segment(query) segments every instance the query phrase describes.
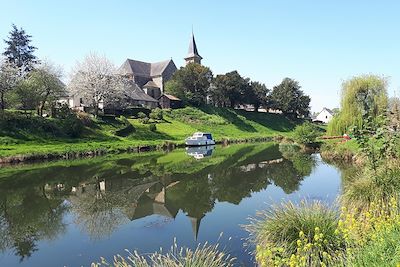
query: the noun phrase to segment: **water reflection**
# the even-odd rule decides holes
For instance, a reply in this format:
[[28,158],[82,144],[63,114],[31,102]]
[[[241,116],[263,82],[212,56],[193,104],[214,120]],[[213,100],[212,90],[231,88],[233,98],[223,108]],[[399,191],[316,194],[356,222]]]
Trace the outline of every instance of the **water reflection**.
[[[313,156],[301,154],[286,147],[279,147],[273,144],[248,144],[221,148],[205,147],[187,151],[177,150],[167,154],[160,152],[137,155],[121,155],[110,158],[71,162],[52,163],[27,167],[2,169],[0,173],[0,251],[12,250],[22,260],[31,256],[38,248],[37,243],[41,240],[53,240],[64,234],[66,225],[63,219],[68,213],[73,215],[73,221],[79,229],[95,241],[112,235],[117,228],[130,222],[155,214],[172,220],[182,210],[192,225],[194,239],[198,238],[202,219],[211,212],[217,202],[226,202],[238,204],[253,193],[266,189],[271,184],[278,186],[286,193],[291,193],[297,190],[304,177],[310,174],[316,164]],[[196,160],[202,156],[202,161]]]
[[187,147],[186,150],[187,155],[191,156],[196,159],[202,159],[205,157],[211,156],[214,149],[215,149],[215,145],[211,145],[213,146],[207,146],[191,147]]

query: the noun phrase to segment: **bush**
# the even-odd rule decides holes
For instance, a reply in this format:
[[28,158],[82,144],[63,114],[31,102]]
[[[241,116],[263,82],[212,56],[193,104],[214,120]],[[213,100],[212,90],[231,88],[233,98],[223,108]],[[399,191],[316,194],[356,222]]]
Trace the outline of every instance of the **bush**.
[[84,128],[84,126],[81,120],[78,119],[75,114],[72,114],[67,117],[61,120],[61,126],[64,133],[69,136],[75,138],[79,137],[82,135]]
[[156,124],[150,124],[149,126],[149,130],[152,132],[156,132],[157,130]]
[[134,127],[129,121],[126,117],[122,116],[120,116],[119,120],[123,125],[123,127],[115,131],[115,135],[125,137],[134,132],[135,132],[135,128]]
[[123,266],[160,267],[176,267],[188,266],[226,267],[233,267],[235,259],[230,256],[230,255],[218,250],[218,245],[210,245],[206,244],[202,246],[199,245],[194,251],[188,248],[179,248],[175,243],[165,255],[161,251],[142,256],[136,251],[129,253],[128,257],[125,258],[120,255],[115,256],[113,261],[110,265],[103,257],[100,263],[92,263],[92,267],[107,266]]
[[146,114],[142,112],[139,112],[137,115],[138,118],[141,119],[148,118]]
[[154,120],[163,120],[163,110],[159,108],[157,108],[153,110],[152,111],[150,114],[150,118]]
[[293,137],[295,141],[296,142],[303,145],[310,145],[315,143],[317,137],[321,135],[320,131],[317,126],[311,123],[307,122],[304,123],[296,127],[293,134]]
[[304,263],[320,261],[326,264],[339,255],[344,249],[344,240],[341,236],[337,234],[337,228],[339,217],[338,211],[330,208],[320,202],[316,201],[310,204],[304,201],[298,205],[288,202],[271,208],[271,210],[260,213],[258,218],[253,220],[252,224],[245,226],[252,236],[252,240],[256,245],[256,258],[260,266],[292,266],[288,263],[296,263],[294,266],[309,266]]

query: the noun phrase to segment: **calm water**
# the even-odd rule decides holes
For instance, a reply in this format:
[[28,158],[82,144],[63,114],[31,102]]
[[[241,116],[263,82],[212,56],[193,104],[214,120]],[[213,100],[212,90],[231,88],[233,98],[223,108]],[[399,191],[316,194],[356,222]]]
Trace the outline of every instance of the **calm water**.
[[112,255],[119,253],[125,255],[125,249],[149,252],[169,248],[176,237],[178,245],[193,247],[206,241],[216,242],[223,231],[219,243],[238,259],[241,265],[252,266],[252,256],[242,247],[247,234],[240,225],[248,223],[248,216],[254,216],[257,210],[268,208],[268,204],[275,203],[285,199],[296,201],[305,197],[332,203],[341,189],[340,170],[323,162],[318,155],[307,155],[291,152],[272,144],[245,144],[188,151],[179,149],[169,153],[153,152],[142,154],[121,155],[87,160],[49,163],[0,169],[0,266],[88,266],[102,256],[111,259]]

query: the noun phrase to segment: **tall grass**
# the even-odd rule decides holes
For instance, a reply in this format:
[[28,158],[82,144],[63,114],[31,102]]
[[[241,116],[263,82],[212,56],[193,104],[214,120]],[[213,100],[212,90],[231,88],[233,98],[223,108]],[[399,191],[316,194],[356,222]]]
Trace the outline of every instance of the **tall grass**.
[[344,246],[344,241],[337,232],[337,228],[339,217],[339,213],[337,209],[333,209],[318,201],[309,202],[303,201],[298,205],[288,202],[273,206],[270,210],[259,212],[257,218],[253,218],[250,224],[244,227],[250,232],[250,241],[257,245],[256,252],[256,258],[260,266],[284,266],[288,265],[301,266],[318,266],[316,265],[307,265],[313,263],[324,264],[338,257],[343,250]]
[[121,267],[229,267],[234,266],[235,259],[228,254],[220,250],[218,245],[210,245],[206,243],[203,245],[198,245],[196,249],[194,250],[187,248],[179,248],[174,240],[174,244],[168,252],[164,253],[162,251],[144,255],[139,254],[137,251],[131,252],[128,251],[128,256],[126,257],[119,255],[114,256],[113,260],[110,264],[106,259],[102,258],[100,263],[92,263],[92,267],[108,266]]

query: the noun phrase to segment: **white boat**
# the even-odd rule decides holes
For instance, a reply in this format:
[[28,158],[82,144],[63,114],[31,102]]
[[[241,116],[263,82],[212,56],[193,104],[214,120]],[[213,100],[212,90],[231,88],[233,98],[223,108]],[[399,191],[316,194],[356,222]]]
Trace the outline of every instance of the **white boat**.
[[212,146],[190,146],[186,147],[186,151],[187,155],[195,158],[196,159],[203,159],[203,158],[211,156],[214,149],[215,149],[215,145],[210,145]]
[[215,145],[215,142],[212,137],[211,133],[195,132],[192,136],[187,138],[185,144],[188,146],[198,146]]

